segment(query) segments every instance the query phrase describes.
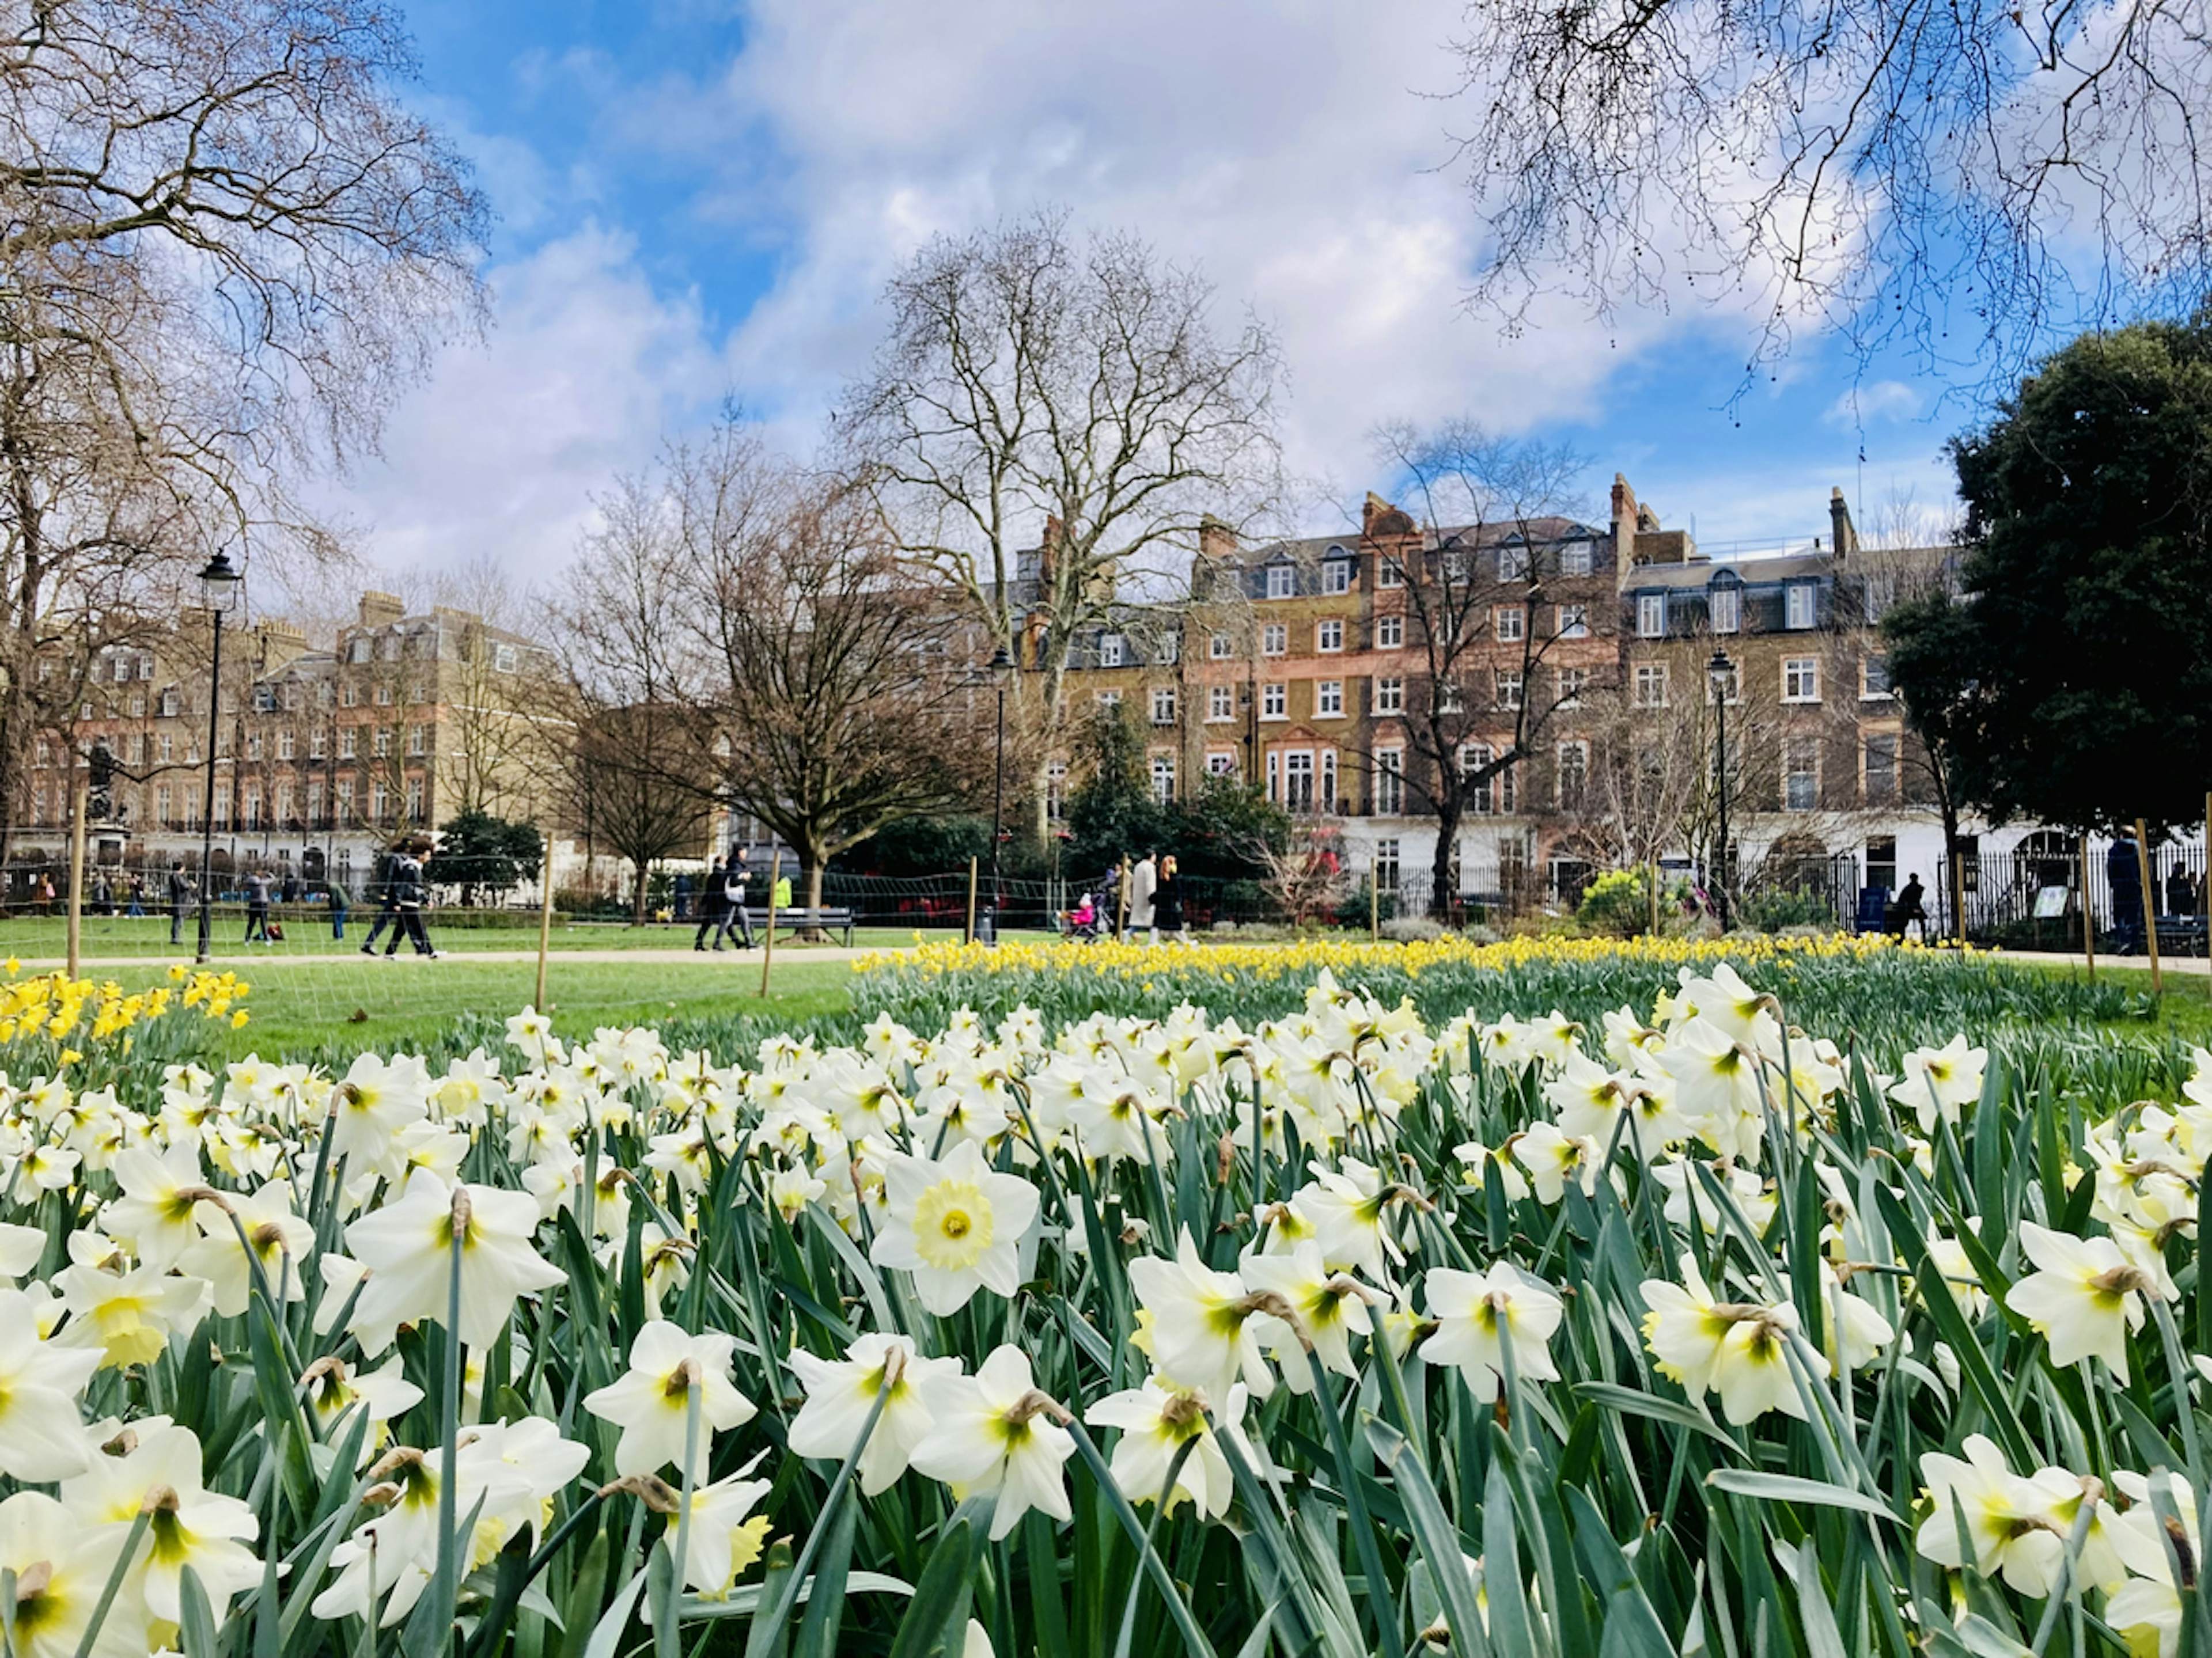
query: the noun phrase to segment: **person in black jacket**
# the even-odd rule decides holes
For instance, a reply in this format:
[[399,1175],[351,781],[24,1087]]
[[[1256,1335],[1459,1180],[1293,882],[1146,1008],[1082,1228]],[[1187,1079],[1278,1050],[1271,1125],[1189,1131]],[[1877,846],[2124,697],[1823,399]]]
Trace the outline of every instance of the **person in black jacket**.
[[395,940],[401,926],[396,897],[398,863],[404,855],[404,843],[396,843],[380,856],[368,890],[377,902],[377,914],[360,951],[366,956],[374,955],[375,944],[388,926],[394,930]]
[[724,896],[725,861],[717,855],[705,878],[700,896],[700,921],[695,934],[694,950],[707,951],[709,935],[718,935],[726,901]]
[[193,883],[185,872],[182,859],[173,861],[167,879],[166,890],[171,920],[171,944],[181,944],[184,917],[193,894]]
[[413,944],[416,956],[435,960],[438,956],[428,938],[422,914],[428,901],[427,864],[429,847],[421,841],[411,841],[404,847],[394,863],[394,905],[398,920],[384,955],[389,959],[395,952],[403,935]]

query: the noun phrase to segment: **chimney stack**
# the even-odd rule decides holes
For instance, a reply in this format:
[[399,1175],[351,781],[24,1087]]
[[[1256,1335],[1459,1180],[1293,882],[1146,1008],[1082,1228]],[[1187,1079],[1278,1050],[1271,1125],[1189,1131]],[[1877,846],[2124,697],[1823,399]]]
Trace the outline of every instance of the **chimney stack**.
[[1858,540],[1846,500],[1841,488],[1834,486],[1832,489],[1830,506],[1833,550],[1839,559],[1847,558],[1858,550]]
[[401,620],[404,614],[404,608],[399,598],[392,594],[374,591],[365,591],[361,594],[358,604],[358,625],[366,628],[383,627]]

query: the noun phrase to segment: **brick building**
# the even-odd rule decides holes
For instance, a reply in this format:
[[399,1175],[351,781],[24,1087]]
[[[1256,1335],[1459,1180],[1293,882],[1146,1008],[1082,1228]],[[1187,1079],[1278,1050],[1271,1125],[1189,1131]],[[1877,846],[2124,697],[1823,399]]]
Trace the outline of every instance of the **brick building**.
[[[350,885],[366,878],[376,852],[406,827],[432,828],[466,808],[543,823],[552,817],[556,764],[564,734],[544,647],[466,611],[442,607],[412,615],[390,594],[364,592],[352,622],[320,643],[283,620],[257,621],[225,633],[212,817],[218,873],[252,863],[313,883],[330,872]],[[67,742],[42,738],[35,746],[17,859],[37,863],[65,845],[76,762],[104,744],[118,768],[106,799],[94,802],[88,855],[97,863],[156,868],[175,855],[197,867],[206,808],[210,634],[206,614],[192,610],[149,644],[101,651],[92,662]]]

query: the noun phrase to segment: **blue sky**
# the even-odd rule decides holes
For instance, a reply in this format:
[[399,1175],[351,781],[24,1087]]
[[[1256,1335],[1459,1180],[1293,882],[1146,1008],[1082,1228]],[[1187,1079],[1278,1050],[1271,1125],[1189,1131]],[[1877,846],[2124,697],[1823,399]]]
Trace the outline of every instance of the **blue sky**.
[[1228,307],[1249,304],[1279,331],[1292,382],[1284,423],[1292,463],[1320,483],[1311,529],[1379,479],[1364,435],[1380,420],[1473,414],[1492,426],[1568,439],[1590,458],[1588,508],[1598,513],[1615,470],[1662,514],[1711,544],[1804,538],[1826,529],[1827,488],[1840,483],[1870,517],[1908,493],[1925,514],[1949,510],[1942,442],[1974,412],[1906,361],[1858,367],[1837,343],[1810,336],[1732,408],[1752,337],[1741,315],[1695,304],[1599,323],[1564,301],[1539,303],[1534,327],[1512,341],[1459,303],[1480,251],[1475,218],[1450,170],[1450,132],[1469,120],[1449,100],[1454,0],[1127,0],[1090,9],[1018,0],[410,0],[423,76],[413,94],[471,156],[496,212],[489,335],[448,347],[430,380],[395,410],[382,461],[360,468],[338,501],[370,559],[396,569],[436,569],[481,556],[526,577],[557,570],[591,523],[592,495],[734,396],[793,448],[811,444],[840,380],[864,365],[877,333],[875,296],[896,262],[927,238],[1057,202],[1085,225],[1135,228],[1171,258],[1200,264]]

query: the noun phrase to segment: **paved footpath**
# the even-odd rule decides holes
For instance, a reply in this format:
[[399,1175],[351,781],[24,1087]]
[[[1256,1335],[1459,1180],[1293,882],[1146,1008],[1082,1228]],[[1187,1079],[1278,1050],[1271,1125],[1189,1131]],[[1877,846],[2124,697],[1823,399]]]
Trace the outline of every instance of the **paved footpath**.
[[[549,951],[550,963],[648,963],[661,966],[681,963],[727,970],[757,966],[763,957],[760,950],[724,951],[719,963],[711,951],[695,951],[688,947],[601,949],[565,948]],[[219,951],[208,965],[219,969],[259,971],[307,966],[370,966],[358,952],[288,952],[274,950],[239,952]],[[392,957],[370,958],[378,966],[403,963],[432,971],[443,963],[534,963],[536,950],[446,950],[435,963],[404,950]],[[858,947],[779,944],[774,954],[776,963],[849,963],[868,955],[902,953],[911,946]],[[164,969],[173,961],[190,962],[189,950],[177,955],[82,956],[80,969]],[[41,972],[65,966],[64,957],[21,957],[20,966],[27,972]]]
[[[2081,968],[2085,964],[2080,952],[2066,953],[2006,950],[1989,952],[2008,958],[2045,966]],[[2166,975],[2192,975],[2202,979],[2212,967],[2203,957],[2160,957],[2160,968]],[[2147,957],[2138,955],[2112,956],[2099,955],[2098,966],[2145,969],[2150,965]]]

